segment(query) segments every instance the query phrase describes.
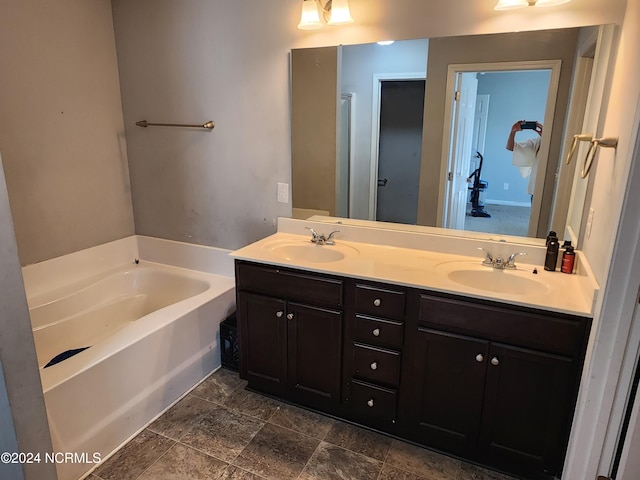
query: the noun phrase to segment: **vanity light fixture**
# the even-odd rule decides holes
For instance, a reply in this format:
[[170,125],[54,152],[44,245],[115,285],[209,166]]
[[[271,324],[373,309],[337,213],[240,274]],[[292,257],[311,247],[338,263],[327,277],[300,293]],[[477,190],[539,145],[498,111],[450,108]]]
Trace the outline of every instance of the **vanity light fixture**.
[[494,9],[498,11],[507,10],[530,6],[542,7],[546,7],[555,6],[567,3],[572,0],[499,0]]
[[378,41],[377,44],[381,46],[387,46],[392,44],[396,41],[392,40],[387,40],[383,41]]
[[324,19],[328,25],[341,25],[351,23],[354,21],[350,13],[348,0],[303,0],[301,19],[298,28],[304,30],[309,30],[322,28],[323,24],[320,18],[318,6],[323,13]]

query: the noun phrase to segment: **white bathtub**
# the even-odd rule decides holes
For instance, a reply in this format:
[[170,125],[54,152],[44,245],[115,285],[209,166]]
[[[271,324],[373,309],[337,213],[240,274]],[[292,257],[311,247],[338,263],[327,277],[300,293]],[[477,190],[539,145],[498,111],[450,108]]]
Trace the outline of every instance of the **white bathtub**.
[[[234,281],[226,251],[142,237],[132,237],[94,249],[99,254],[81,252],[23,269],[36,348],[53,444],[55,452],[86,454],[85,458],[93,459],[95,453],[104,458],[169,407],[188,390],[220,366],[219,324],[235,307]],[[78,479],[96,466],[92,463],[63,462],[56,464],[60,480]],[[90,347],[52,366],[42,368],[54,357],[66,350]],[[179,267],[174,264],[201,264],[208,272]],[[210,273],[215,263],[223,263],[220,269],[225,275]],[[157,263],[160,258],[175,265]]]

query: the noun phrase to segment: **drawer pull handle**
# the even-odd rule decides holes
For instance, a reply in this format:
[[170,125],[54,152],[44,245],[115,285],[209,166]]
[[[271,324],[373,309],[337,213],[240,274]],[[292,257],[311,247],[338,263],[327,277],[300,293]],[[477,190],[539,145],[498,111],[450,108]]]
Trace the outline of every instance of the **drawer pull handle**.
[[276,316],[277,318],[281,318],[284,312],[282,311],[278,311],[277,313],[276,311]]
[[500,363],[499,359],[497,357],[493,357],[491,360],[491,364],[495,366],[498,366]]
[[475,358],[477,362],[483,362],[484,358],[485,357],[481,354],[478,354]]
[[377,370],[378,367],[377,362],[373,362],[372,364],[371,362],[370,368],[373,370]]
[[380,334],[380,329],[377,328],[373,330],[372,333],[375,337],[378,337]]
[[367,401],[367,405],[370,407],[374,407],[374,399],[370,399]]
[[377,307],[379,307],[381,304],[381,300],[378,298],[377,298],[373,301],[373,305]]
[[294,314],[293,313],[289,313],[288,315],[287,313],[287,318],[288,320],[292,320],[294,318]]

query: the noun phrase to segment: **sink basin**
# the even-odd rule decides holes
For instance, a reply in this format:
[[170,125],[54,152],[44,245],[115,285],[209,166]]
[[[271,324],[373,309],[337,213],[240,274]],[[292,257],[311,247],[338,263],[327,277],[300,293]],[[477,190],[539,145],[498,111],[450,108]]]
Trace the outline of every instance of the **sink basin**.
[[333,245],[319,245],[310,242],[306,243],[283,243],[267,246],[271,254],[284,260],[293,261],[303,261],[315,263],[321,263],[336,262],[342,260],[347,256],[358,252],[355,248],[339,244]]
[[463,286],[494,293],[516,295],[540,295],[549,293],[552,289],[543,280],[539,279],[529,271],[521,270],[504,270],[491,268],[478,265],[471,266],[467,263],[460,265],[455,265],[456,262],[441,264],[435,268],[438,270],[443,270],[449,280]]

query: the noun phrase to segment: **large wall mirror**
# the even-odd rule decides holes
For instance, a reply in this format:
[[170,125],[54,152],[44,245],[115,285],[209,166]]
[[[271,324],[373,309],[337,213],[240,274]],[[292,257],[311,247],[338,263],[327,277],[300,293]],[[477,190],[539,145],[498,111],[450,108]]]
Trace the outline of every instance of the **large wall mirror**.
[[[486,234],[535,239],[544,238],[550,229],[577,243],[589,179],[577,180],[575,170],[586,149],[581,145],[571,165],[563,161],[575,135],[587,128],[596,131],[609,58],[598,48],[608,27],[596,27],[397,41],[389,45],[367,44],[292,50],[291,66],[292,112],[292,198],[294,217],[349,222],[375,221],[392,228],[438,227],[444,233],[487,238]],[[515,129],[513,138],[519,149],[528,148],[534,153],[523,159],[506,146],[515,124],[522,120],[533,121],[536,128]],[[573,228],[565,229],[569,218]]]

